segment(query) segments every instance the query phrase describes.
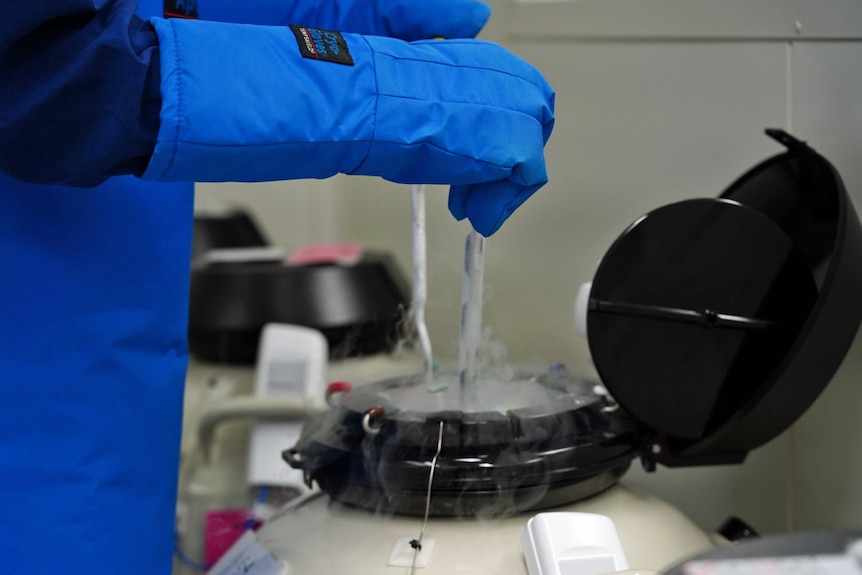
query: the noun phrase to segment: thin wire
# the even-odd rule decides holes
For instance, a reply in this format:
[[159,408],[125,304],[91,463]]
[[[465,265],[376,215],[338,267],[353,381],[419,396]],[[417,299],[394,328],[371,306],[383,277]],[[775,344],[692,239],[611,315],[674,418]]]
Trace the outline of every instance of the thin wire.
[[410,542],[414,549],[414,554],[410,571],[410,575],[415,575],[416,563],[418,555],[421,550],[421,545],[427,525],[430,512],[431,493],[433,478],[437,463],[438,458],[441,452],[444,423],[441,419],[439,423],[439,429],[437,447],[436,452],[432,460],[428,483],[426,498],[426,504],[423,522],[418,539]]

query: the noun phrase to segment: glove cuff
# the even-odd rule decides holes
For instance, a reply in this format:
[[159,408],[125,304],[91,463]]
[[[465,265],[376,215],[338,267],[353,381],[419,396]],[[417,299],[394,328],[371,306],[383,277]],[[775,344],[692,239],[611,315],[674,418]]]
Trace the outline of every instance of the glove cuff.
[[343,35],[351,61],[350,65],[309,57],[290,28],[228,24],[224,23],[155,18],[150,21],[159,36],[162,102],[158,142],[143,178],[159,180],[222,181],[262,181],[307,178],[323,178],[355,169],[367,155],[374,131],[377,97],[373,53],[360,36]]

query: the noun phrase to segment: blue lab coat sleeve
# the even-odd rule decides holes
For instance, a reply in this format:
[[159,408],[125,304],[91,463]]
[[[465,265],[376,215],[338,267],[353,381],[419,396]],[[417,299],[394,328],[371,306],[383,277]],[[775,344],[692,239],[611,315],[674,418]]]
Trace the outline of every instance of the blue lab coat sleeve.
[[14,0],[0,8],[0,120],[0,171],[23,180],[45,183],[74,183],[78,185],[94,185],[113,175],[141,173],[146,166],[157,130],[160,105],[157,39],[149,24],[135,13],[138,3],[134,0],[66,0],[62,2],[30,2]]

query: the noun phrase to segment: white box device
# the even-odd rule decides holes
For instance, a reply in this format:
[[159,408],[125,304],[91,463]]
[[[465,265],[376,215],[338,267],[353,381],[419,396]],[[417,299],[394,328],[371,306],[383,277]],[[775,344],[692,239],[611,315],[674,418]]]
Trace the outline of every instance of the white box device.
[[[259,346],[255,377],[255,397],[295,396],[306,399],[309,405],[319,405],[324,401],[328,352],[328,345],[324,336],[317,330],[299,326],[280,324],[267,324],[262,331]],[[292,468],[283,461],[281,454],[284,450],[293,446],[299,438],[302,421],[267,421],[254,424],[250,441],[248,473],[249,485],[290,486],[302,488],[302,472]]]
[[522,532],[522,544],[529,575],[599,575],[630,569],[613,521],[605,515],[573,512],[547,512],[537,514],[528,521]]

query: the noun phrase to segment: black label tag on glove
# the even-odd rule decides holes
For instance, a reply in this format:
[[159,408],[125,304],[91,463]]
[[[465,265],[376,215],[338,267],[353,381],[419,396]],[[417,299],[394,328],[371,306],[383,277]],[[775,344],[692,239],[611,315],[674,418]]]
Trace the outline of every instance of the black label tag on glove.
[[164,18],[175,18],[198,19],[198,0],[164,0],[163,4],[164,8]]
[[290,24],[290,28],[296,37],[301,55],[307,58],[353,66],[354,64],[347,45],[341,33],[334,31]]

